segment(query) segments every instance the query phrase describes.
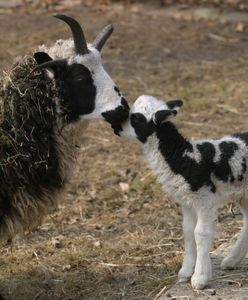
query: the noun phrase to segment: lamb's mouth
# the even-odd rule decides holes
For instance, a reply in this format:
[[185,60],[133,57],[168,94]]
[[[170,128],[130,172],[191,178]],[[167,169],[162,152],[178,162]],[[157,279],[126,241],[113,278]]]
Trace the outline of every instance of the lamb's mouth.
[[102,113],[103,118],[110,124],[116,135],[120,136],[120,132],[123,130],[122,127],[122,123],[126,121],[128,119],[129,115],[129,107],[127,101],[122,97],[121,101],[121,105],[116,108],[117,109],[112,110]]

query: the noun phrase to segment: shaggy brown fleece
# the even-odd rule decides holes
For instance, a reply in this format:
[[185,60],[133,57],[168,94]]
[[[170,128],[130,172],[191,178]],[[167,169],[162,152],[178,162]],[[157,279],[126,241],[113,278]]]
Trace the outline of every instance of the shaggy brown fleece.
[[[64,185],[67,173],[74,159],[75,149],[73,141],[75,126],[69,125],[65,127],[64,120],[65,114],[58,114],[59,98],[59,88],[56,88],[54,81],[47,76],[46,71],[31,72],[36,65],[32,56],[27,56],[9,71],[4,73],[0,81],[0,235],[5,236],[12,236],[17,232],[23,231],[37,225],[45,214],[53,210],[57,204],[58,192]],[[70,143],[66,139],[70,137]]]

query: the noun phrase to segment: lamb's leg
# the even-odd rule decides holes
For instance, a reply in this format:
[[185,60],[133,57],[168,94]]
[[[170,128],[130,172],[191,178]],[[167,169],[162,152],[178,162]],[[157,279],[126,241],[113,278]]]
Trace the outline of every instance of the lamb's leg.
[[187,207],[182,207],[183,215],[183,227],[184,239],[185,249],[183,263],[181,268],[178,274],[178,278],[179,282],[184,282],[189,281],[194,271],[194,269],[196,261],[196,245],[195,241],[194,232],[196,224],[196,216],[195,212],[191,209]]
[[236,242],[230,253],[224,258],[221,264],[221,268],[224,269],[233,269],[245,256],[248,250],[248,199],[246,198],[245,200],[245,198],[241,200],[240,204],[240,208],[244,218],[244,223],[240,233],[239,237]]
[[209,253],[212,242],[214,236],[215,226],[216,212],[211,209],[206,207],[205,209],[203,208],[197,211],[197,222],[196,227],[194,232],[195,236],[196,245],[197,251],[197,256],[195,270],[191,280],[192,287],[196,289],[203,289],[208,283],[208,282],[212,277],[212,269],[210,255]]

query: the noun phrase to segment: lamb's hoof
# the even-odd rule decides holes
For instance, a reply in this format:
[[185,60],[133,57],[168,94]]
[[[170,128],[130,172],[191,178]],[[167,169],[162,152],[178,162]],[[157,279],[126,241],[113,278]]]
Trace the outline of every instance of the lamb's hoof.
[[181,268],[178,274],[178,282],[186,282],[190,281],[191,277],[193,273],[193,271],[190,271],[183,268]]
[[180,283],[189,282],[191,277],[178,277],[178,282]]
[[240,262],[235,261],[233,258],[234,257],[228,257],[228,256],[224,258],[221,263],[221,269],[226,270],[230,270],[235,269],[236,265]]
[[200,290],[204,289],[207,286],[209,279],[207,276],[203,275],[193,275],[191,279],[191,284],[193,289]]

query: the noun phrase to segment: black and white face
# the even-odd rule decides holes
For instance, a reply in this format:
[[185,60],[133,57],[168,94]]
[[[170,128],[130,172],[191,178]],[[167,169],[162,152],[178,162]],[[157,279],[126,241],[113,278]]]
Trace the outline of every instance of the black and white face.
[[165,122],[172,121],[175,117],[177,113],[182,105],[182,100],[173,100],[166,102],[162,100],[159,100],[154,97],[146,95],[142,95],[136,100],[130,110],[130,114],[128,120],[122,123],[121,128],[120,134],[121,136],[134,138],[139,140],[140,142],[145,143],[148,137],[153,134],[158,126]]
[[[50,68],[51,69],[56,80],[63,80],[63,89],[65,97],[71,110],[71,115],[72,121],[82,118],[87,119],[99,119],[103,118],[113,126],[113,121],[111,120],[117,112],[118,117],[125,121],[128,117],[129,111],[129,107],[126,101],[113,81],[102,66],[100,53],[95,49],[89,45],[88,45],[89,53],[82,56],[78,55],[76,57],[68,59],[66,64],[62,66]],[[37,52],[34,57],[39,64],[53,60],[43,52]]]
[[[82,65],[84,69],[87,70],[87,83],[91,83],[90,89],[95,90],[94,95],[94,98],[93,93],[88,101],[91,105],[92,109],[86,113],[82,110],[81,113],[84,118],[91,119],[103,118],[108,121],[107,115],[111,112],[119,110],[123,110],[123,116],[124,120],[127,119],[129,111],[129,106],[114,82],[108,74],[103,67],[100,53],[92,46],[88,44],[89,53],[82,56],[77,56],[68,63],[73,64]],[[77,95],[82,98],[77,100],[82,101],[88,96],[83,93]],[[84,83],[82,80],[82,86]]]
[[[65,22],[70,28],[73,34],[73,40],[58,40],[53,47],[49,48],[43,45],[39,47],[40,52],[35,53],[34,57],[41,68],[45,68],[52,71],[51,76],[54,76],[55,80],[59,80],[63,82],[63,93],[69,108],[71,109],[71,117],[72,121],[77,120],[81,118],[86,119],[104,119],[111,124],[115,132],[117,132],[116,125],[116,118],[123,121],[127,119],[129,114],[129,107],[127,102],[124,98],[112,79],[108,74],[103,67],[100,52],[104,44],[114,29],[111,25],[105,27],[92,44],[86,43],[86,41],[81,27],[75,19],[61,14],[56,14],[55,17]],[[59,60],[63,62],[56,66],[57,60]],[[47,65],[52,60],[54,63]]]

